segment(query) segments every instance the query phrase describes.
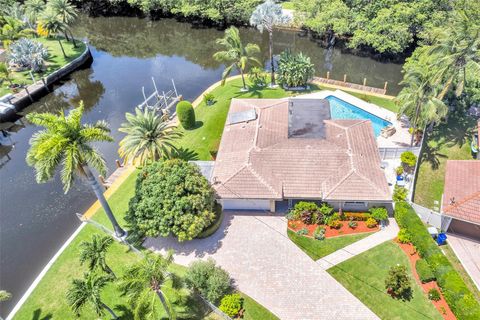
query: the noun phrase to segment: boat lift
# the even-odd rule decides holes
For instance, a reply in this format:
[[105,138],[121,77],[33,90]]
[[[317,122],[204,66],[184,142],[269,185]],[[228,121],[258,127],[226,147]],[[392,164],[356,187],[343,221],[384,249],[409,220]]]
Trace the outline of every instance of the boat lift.
[[174,108],[178,102],[184,98],[180,95],[178,93],[173,79],[171,80],[173,89],[166,92],[164,91],[160,92],[156,85],[155,79],[152,76],[152,81],[154,88],[154,92],[147,97],[145,93],[145,88],[146,87],[142,86],[142,92],[144,100],[141,104],[138,105],[138,108],[142,109],[147,108],[154,110],[160,113],[169,119],[172,119],[176,115],[176,111]]

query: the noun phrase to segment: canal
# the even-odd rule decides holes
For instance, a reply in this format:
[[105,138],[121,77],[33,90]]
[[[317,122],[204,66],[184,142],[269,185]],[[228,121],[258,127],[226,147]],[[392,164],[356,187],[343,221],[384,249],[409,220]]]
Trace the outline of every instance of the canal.
[[[76,72],[52,93],[28,108],[28,111],[57,111],[63,108],[67,109],[83,100],[87,111],[85,121],[92,122],[103,118],[110,123],[115,143],[98,144],[107,161],[110,170],[114,170],[114,160],[118,158],[117,149],[121,135],[117,130],[124,119],[125,112],[131,112],[142,100],[142,85],[149,93],[153,88],[151,77],[155,78],[158,89],[171,90],[171,79],[174,79],[178,91],[188,100],[192,100],[211,84],[220,79],[223,67],[211,57],[216,50],[215,39],[223,36],[223,30],[196,27],[170,19],[151,21],[143,19],[119,17],[99,18],[81,17],[74,31],[77,37],[86,39],[90,44],[94,60],[90,67]],[[51,182],[39,185],[35,181],[34,171],[26,165],[25,158],[30,137],[38,128],[26,123],[9,136],[14,147],[0,159],[0,289],[9,290],[13,295],[13,300],[1,304],[0,316],[5,317],[44,266],[79,224],[75,213],[84,211],[94,202],[94,195],[83,181],[78,181],[68,194],[64,194],[58,175]],[[316,67],[316,74],[323,77],[329,70],[332,78],[341,79],[347,73],[347,81],[359,83],[366,77],[368,85],[382,87],[387,80],[389,84],[389,94],[396,94],[399,90],[398,82],[401,78],[401,65],[379,62],[368,58],[345,54],[337,49],[328,51],[321,48],[315,42],[292,31],[276,31],[274,53],[278,53],[288,48],[294,51],[301,51],[311,57]],[[250,42],[259,44],[262,50],[261,57],[265,63],[268,57],[268,36],[253,29],[242,28],[241,35],[244,43]]]

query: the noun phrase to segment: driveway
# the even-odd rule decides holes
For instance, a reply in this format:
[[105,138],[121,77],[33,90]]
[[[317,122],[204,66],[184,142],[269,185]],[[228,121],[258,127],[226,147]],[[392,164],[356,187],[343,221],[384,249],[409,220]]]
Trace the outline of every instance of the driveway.
[[162,253],[171,248],[175,250],[175,263],[186,265],[196,259],[214,258],[233,278],[238,289],[252,297],[282,319],[377,319],[379,318],[288,239],[286,232],[286,219],[282,216],[266,214],[261,212],[225,212],[224,220],[220,229],[210,238],[181,243],[172,238],[163,238],[147,239],[143,246]]
[[479,290],[480,290],[480,242],[449,233],[448,236],[448,243],[453,250],[465,269],[468,273]]

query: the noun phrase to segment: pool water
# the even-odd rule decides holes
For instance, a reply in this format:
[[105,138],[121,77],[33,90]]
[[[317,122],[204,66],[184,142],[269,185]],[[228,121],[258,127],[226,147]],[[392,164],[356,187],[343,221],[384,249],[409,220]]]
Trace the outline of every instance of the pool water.
[[368,112],[349,103],[334,96],[328,96],[324,99],[326,99],[330,102],[331,119],[366,119],[371,121],[375,136],[378,137],[381,133],[382,129],[392,124],[391,123]]

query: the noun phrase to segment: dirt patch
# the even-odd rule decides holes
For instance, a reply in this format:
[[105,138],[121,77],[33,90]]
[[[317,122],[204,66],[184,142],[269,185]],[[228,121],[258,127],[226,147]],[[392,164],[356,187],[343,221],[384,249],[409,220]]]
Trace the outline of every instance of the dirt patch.
[[[325,237],[328,238],[352,234],[366,233],[378,231],[379,227],[377,226],[373,228],[368,228],[365,221],[357,221],[357,228],[351,228],[347,225],[349,221],[341,221],[342,225],[339,229],[330,228],[329,226],[325,225],[319,225],[326,228]],[[304,236],[313,237],[313,233],[318,226],[320,226],[316,224],[308,225],[299,220],[292,220],[288,222],[288,228],[293,231],[296,232],[304,228],[308,230],[308,234]]]

